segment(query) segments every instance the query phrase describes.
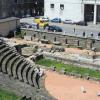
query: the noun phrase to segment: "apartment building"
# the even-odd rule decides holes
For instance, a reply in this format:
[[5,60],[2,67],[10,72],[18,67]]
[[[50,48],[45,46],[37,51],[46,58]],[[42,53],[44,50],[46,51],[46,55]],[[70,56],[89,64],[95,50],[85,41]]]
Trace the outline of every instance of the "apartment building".
[[44,11],[44,0],[0,0],[0,18],[13,17],[11,16],[22,17],[30,15],[33,16],[39,15],[43,15]]
[[100,0],[44,0],[44,15],[50,17],[51,19],[57,17],[58,17],[64,20],[65,19],[70,19],[74,21],[93,21],[94,25],[95,24],[98,22],[100,22]]

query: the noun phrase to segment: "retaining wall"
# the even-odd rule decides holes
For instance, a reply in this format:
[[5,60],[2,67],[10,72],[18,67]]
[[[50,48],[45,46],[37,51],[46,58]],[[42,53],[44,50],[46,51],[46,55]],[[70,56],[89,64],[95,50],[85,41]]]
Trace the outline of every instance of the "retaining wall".
[[62,44],[60,45],[66,45],[64,46],[68,45],[72,46],[79,47],[87,49],[93,49],[91,48],[95,47],[97,51],[100,51],[100,47],[99,43],[100,45],[100,40],[97,40],[92,38],[80,37],[74,36],[64,35],[63,33],[51,32],[44,32],[31,30],[21,29],[23,30],[21,31],[26,33],[25,39],[27,35],[28,39],[30,35],[31,36],[29,40],[35,40],[37,37],[40,41],[42,39],[47,40],[52,43],[54,42],[58,42]]

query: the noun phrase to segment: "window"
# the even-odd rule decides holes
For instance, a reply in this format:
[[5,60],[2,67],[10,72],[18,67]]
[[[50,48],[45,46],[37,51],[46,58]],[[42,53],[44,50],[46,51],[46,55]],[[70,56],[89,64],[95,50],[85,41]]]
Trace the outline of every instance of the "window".
[[64,10],[64,4],[60,4],[60,9],[63,10]]
[[36,34],[33,35],[35,39],[36,35]]
[[100,36],[100,31],[98,34],[99,38]]
[[68,44],[68,40],[66,39],[65,38],[65,43]]
[[83,37],[85,37],[85,32],[83,32]]
[[51,4],[50,7],[53,8],[54,8],[54,4]]
[[56,36],[54,39],[55,43],[56,41]]
[[17,0],[15,0],[15,3],[17,3]]
[[80,43],[79,44],[79,39],[77,42],[78,47]]
[[46,36],[43,36],[43,39],[46,39]]
[[95,40],[92,40],[93,45],[95,42]]

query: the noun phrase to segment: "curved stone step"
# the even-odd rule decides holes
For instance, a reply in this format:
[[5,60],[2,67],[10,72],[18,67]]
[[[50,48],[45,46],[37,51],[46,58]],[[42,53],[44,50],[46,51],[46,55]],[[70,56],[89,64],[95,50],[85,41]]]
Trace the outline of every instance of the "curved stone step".
[[0,46],[3,42],[0,38]]
[[[3,57],[4,58],[5,58],[12,53],[12,52],[13,51],[8,49],[5,53],[4,50],[0,56],[0,62],[3,62],[1,61]],[[6,57],[6,55],[7,55],[7,56]]]
[[28,70],[30,65],[27,65],[24,69],[22,75],[23,75],[23,79],[25,83],[29,83],[27,77],[26,76],[27,70]]
[[33,70],[31,74],[31,80],[35,87],[36,82],[34,81],[35,79],[34,80],[35,72],[33,67]]
[[16,62],[15,62],[14,66],[12,66],[11,72],[15,79],[16,77],[18,80],[18,72],[17,74],[19,66],[23,63],[23,58],[22,60],[19,56],[19,60]]
[[7,71],[9,76],[12,76],[13,74],[11,71],[11,70],[13,67],[16,61],[17,62],[19,59],[19,55],[17,55],[12,59],[8,62],[8,64]]
[[30,64],[26,71],[26,76],[27,82],[29,85],[28,74],[29,70],[31,69]]
[[5,47],[7,46],[5,44],[1,44],[0,46],[0,50]]
[[36,80],[36,77],[37,73],[35,71],[34,74],[32,76],[35,87],[38,87]]
[[7,64],[10,60],[11,58],[16,56],[16,54],[14,53],[12,53],[6,57],[4,61],[3,59],[2,66],[2,72],[3,72],[7,74],[7,66],[8,68]]
[[[1,45],[3,45],[3,46],[8,48],[15,52],[17,52],[17,50],[7,44],[3,42]],[[2,48],[2,47],[1,46],[1,48]]]
[[33,76],[35,72],[33,67],[32,66],[28,73],[28,81],[31,86],[35,86],[34,82],[35,83],[33,80],[34,77]]
[[[3,46],[3,43],[0,49],[0,58],[4,52],[8,51],[8,48],[5,46]],[[0,67],[0,73],[1,71],[1,66]],[[0,60],[1,61],[1,58]],[[1,65],[1,63],[0,64]]]
[[18,73],[18,79],[21,81],[25,81],[23,79],[23,75],[22,74],[24,69],[27,65],[27,62],[23,62],[18,68],[17,75]]
[[[7,50],[7,51],[3,53],[0,57],[0,66],[1,64],[2,65],[3,60],[7,57],[6,56],[12,53],[12,50]],[[1,67],[1,72],[2,70],[2,66],[1,66],[0,67]]]
[[3,47],[5,48],[0,49],[0,56],[5,52],[9,50],[9,48],[7,47]]
[[18,58],[18,54],[16,53],[12,54],[12,55],[8,57],[8,60],[5,65],[6,67],[6,71],[8,75],[8,68],[12,68],[9,66],[9,62],[10,64],[12,59],[13,61],[17,56]]

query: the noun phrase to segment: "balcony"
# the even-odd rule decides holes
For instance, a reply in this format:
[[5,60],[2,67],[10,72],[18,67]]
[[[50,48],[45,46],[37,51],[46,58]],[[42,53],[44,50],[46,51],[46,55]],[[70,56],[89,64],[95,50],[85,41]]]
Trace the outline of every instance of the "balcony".
[[84,4],[96,4],[94,3],[99,4],[100,4],[100,0],[82,0]]

